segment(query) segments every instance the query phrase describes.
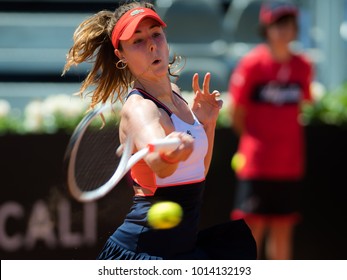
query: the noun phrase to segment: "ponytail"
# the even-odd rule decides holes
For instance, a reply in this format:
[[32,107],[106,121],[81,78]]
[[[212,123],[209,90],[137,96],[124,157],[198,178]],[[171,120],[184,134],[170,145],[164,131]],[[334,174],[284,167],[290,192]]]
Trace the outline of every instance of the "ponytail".
[[111,34],[116,20],[113,13],[109,11],[101,11],[96,14],[86,19],[79,25],[74,33],[73,38],[74,43],[68,52],[65,67],[64,65],[63,75],[69,70],[71,66],[76,66],[83,62],[93,63],[92,68],[83,82],[79,92],[81,96],[89,94],[85,92],[91,87],[95,87],[91,92],[91,102],[90,107],[94,108],[97,103],[104,103],[110,98],[113,103],[122,98],[127,91],[129,82],[131,80],[129,71],[121,71],[115,67],[118,59],[114,53],[114,49],[110,39]]

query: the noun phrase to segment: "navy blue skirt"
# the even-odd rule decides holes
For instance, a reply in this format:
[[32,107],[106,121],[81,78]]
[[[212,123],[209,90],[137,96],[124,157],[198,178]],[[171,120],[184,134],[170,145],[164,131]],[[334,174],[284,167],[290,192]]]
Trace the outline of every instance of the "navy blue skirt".
[[203,230],[199,232],[195,249],[189,252],[169,257],[171,258],[166,258],[150,255],[146,253],[136,253],[121,247],[110,237],[97,259],[108,260],[154,260],[171,259],[194,260],[257,260],[257,253],[256,244],[252,234],[249,228],[243,220],[236,220],[214,226]]

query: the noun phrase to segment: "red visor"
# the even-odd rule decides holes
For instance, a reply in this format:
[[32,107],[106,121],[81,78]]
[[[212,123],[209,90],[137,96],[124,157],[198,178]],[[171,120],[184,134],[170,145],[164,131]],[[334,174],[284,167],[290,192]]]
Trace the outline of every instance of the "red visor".
[[136,30],[137,27],[142,20],[147,17],[152,18],[158,22],[161,26],[166,27],[166,25],[156,12],[148,8],[138,7],[133,9],[132,9],[127,12],[123,15],[121,17],[116,24],[113,30],[112,35],[112,43],[115,49],[118,49],[119,40],[126,40],[130,39]]

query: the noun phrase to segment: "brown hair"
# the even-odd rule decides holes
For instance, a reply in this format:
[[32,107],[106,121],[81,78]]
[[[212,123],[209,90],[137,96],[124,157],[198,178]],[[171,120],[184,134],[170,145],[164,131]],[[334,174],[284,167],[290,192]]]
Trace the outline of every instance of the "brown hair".
[[[119,18],[129,10],[138,7],[146,7],[155,10],[153,4],[143,1],[134,1],[120,6],[113,12],[105,10],[99,12],[83,21],[77,28],[74,33],[73,38],[74,42],[67,55],[67,57],[62,76],[74,65],[77,65],[83,62],[90,62],[94,64],[87,76],[82,83],[79,93],[82,96],[87,95],[86,90],[91,87],[96,87],[91,92],[91,98],[90,109],[94,108],[99,102],[104,103],[110,99],[112,103],[118,100],[123,101],[134,78],[128,68],[122,69],[118,69],[115,64],[120,60],[114,53],[114,48],[111,41],[111,35],[114,27]],[[170,66],[173,65],[179,57],[175,55]],[[170,75],[177,76],[170,73],[170,67],[168,71]],[[120,43],[119,49],[123,48]]]

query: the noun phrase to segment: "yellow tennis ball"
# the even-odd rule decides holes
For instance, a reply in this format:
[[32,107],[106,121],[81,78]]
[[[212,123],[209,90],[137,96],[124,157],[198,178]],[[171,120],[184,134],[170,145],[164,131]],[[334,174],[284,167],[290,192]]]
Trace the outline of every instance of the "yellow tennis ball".
[[243,154],[239,153],[235,153],[231,160],[231,165],[232,169],[236,172],[240,171],[244,166],[246,162],[246,158]]
[[162,202],[158,202],[153,205],[149,210],[147,215],[147,219],[150,226],[155,229],[168,229],[172,228],[176,226],[180,223],[182,219],[183,213],[182,207],[177,203],[169,201],[164,201]]

